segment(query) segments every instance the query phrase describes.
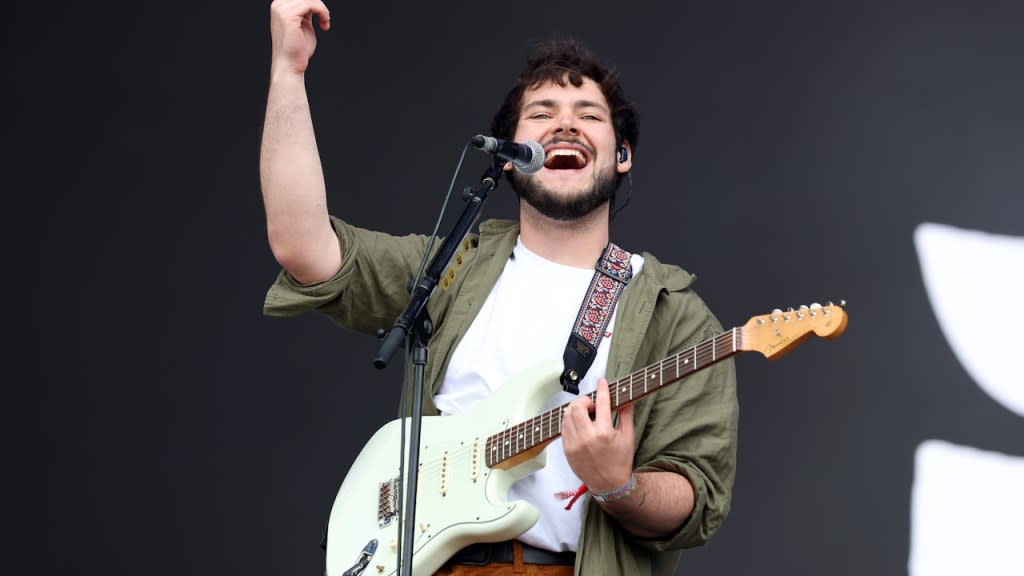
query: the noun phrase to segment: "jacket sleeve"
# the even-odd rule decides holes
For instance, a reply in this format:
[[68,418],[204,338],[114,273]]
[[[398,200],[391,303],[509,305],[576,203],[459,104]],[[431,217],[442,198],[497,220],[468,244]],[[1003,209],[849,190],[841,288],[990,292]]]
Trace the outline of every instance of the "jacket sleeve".
[[342,326],[371,335],[379,328],[388,328],[404,309],[409,300],[408,285],[415,275],[428,241],[427,237],[415,235],[399,237],[358,228],[332,217],[332,222],[344,256],[342,265],[334,276],[320,283],[303,285],[295,281],[286,271],[282,270],[266,295],[263,312],[270,316],[293,316],[312,310],[320,311]]
[[[655,394],[648,404],[646,417],[635,458],[637,469],[641,471],[665,470],[678,473],[688,478],[694,489],[695,503],[691,515],[675,533],[661,540],[638,540],[640,546],[655,550],[670,550],[701,545],[708,541],[728,514],[735,469],[738,414],[735,366],[731,358],[698,372]],[[681,293],[662,294],[663,298],[683,298],[679,306],[662,306],[666,312],[655,316],[650,333],[661,336],[670,349],[648,360],[654,362],[691,347],[722,332],[720,324],[700,299],[688,290]]]

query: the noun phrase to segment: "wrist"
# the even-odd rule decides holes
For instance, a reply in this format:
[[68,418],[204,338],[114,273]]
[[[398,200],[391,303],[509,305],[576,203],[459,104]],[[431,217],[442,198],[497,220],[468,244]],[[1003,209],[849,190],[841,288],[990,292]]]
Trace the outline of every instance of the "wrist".
[[305,70],[297,67],[292,63],[286,60],[274,60],[271,65],[270,78],[272,83],[297,83],[304,84],[305,74]]
[[637,476],[633,472],[626,484],[605,492],[599,492],[591,490],[590,493],[595,500],[602,503],[608,502],[612,502],[626,498],[637,488]]

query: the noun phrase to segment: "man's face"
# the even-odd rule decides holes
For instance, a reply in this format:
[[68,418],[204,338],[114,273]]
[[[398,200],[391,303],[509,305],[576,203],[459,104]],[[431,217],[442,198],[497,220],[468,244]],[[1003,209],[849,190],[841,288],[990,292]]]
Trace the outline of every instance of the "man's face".
[[524,93],[514,140],[520,143],[531,139],[538,142],[545,148],[546,160],[544,168],[531,176],[514,172],[509,174],[514,188],[523,200],[548,217],[560,220],[573,220],[586,215],[607,202],[614,195],[617,173],[626,173],[631,168],[631,153],[624,162],[618,162],[611,112],[603,93],[593,80],[586,78],[580,87],[547,83]]

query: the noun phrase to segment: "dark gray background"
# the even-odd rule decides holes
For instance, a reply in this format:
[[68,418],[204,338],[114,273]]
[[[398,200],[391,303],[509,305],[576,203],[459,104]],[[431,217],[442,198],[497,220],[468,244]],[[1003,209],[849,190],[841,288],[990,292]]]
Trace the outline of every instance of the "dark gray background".
[[[923,220],[1024,236],[1024,36],[1019,2],[937,2],[684,3],[656,8],[615,2],[515,5],[475,2],[417,5],[332,3],[333,29],[322,35],[307,79],[333,212],[355,223],[397,233],[430,231],[465,139],[482,132],[535,41],[572,33],[619,71],[642,116],[632,202],[613,224],[613,239],[633,251],[648,250],[699,275],[696,288],[727,327],[777,307],[847,299],[850,327],[836,342],[810,341],[776,364],[753,354],[738,357],[742,419],[733,512],[710,545],[685,554],[679,574],[896,574],[907,570],[913,449],[925,438],[939,438],[1021,456],[1024,422],[972,385],[939,331],[925,294],[912,241],[913,228]],[[7,294],[13,460],[6,469],[15,479],[13,534],[17,573],[319,574],[324,560],[318,545],[337,488],[363,442],[394,413],[401,370],[374,371],[375,340],[343,332],[322,318],[270,319],[261,316],[262,297],[278,270],[266,243],[257,167],[270,52],[267,3],[121,3],[20,8],[6,17],[4,237],[9,260]],[[512,192],[503,184],[485,208],[488,216],[514,215]],[[474,182],[487,159],[470,156],[459,186]],[[977,302],[985,312],[1013,315],[1014,303]],[[966,478],[955,505],[970,505],[972,481]]]

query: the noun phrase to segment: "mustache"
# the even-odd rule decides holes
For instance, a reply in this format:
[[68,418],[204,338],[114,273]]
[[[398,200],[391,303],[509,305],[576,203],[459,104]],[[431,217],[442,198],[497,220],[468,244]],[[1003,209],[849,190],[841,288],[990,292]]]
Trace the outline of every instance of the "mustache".
[[572,144],[580,147],[586,150],[588,154],[592,157],[596,156],[596,152],[593,148],[576,138],[560,136],[556,136],[541,145],[545,148],[552,145],[559,144]]

